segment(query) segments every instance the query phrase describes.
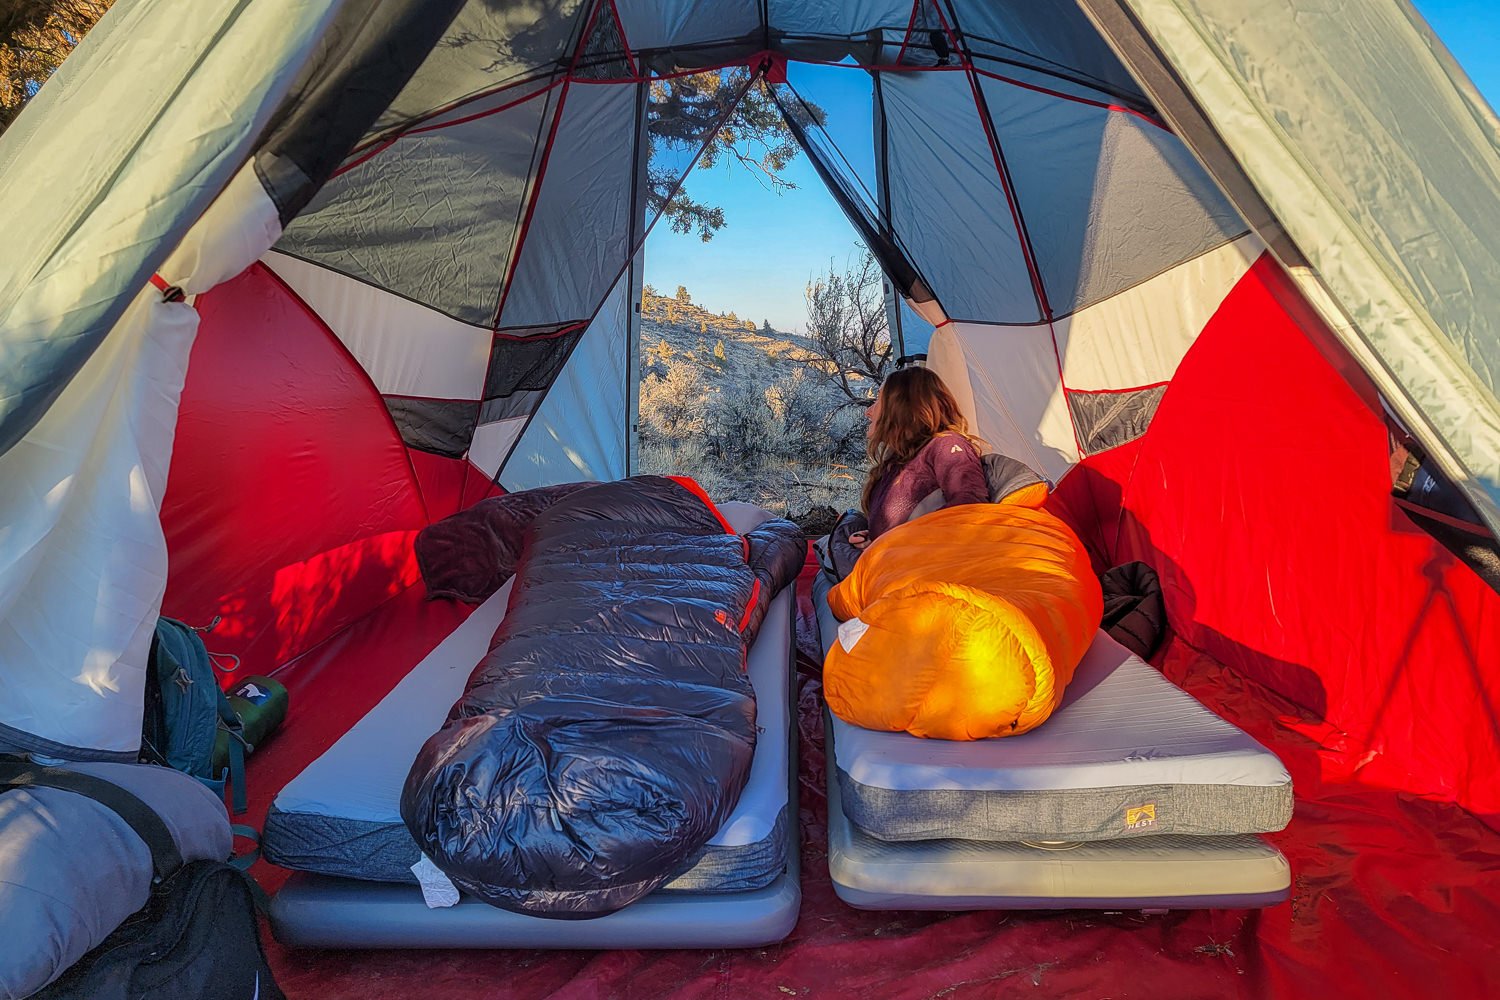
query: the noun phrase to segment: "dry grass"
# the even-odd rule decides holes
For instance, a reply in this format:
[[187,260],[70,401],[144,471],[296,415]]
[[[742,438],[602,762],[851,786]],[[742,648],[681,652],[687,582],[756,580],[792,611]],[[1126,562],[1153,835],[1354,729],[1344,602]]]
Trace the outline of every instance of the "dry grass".
[[642,472],[693,475],[715,499],[750,501],[782,515],[795,516],[822,505],[838,510],[857,505],[864,476],[864,414],[834,388],[818,380],[809,369],[815,358],[795,335],[749,328],[744,321],[715,316],[693,306],[673,303],[673,322],[666,322],[664,299],[648,300],[643,315],[641,352],[643,369],[640,406],[639,463]]

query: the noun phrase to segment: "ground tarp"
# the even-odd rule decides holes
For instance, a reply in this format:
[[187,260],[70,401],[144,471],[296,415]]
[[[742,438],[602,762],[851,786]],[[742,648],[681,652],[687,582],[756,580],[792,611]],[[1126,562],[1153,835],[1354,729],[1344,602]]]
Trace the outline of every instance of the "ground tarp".
[[[1299,798],[1291,827],[1270,839],[1288,856],[1295,877],[1291,901],[1264,911],[1128,912],[868,912],[853,910],[835,898],[827,873],[821,686],[810,650],[812,617],[805,577],[800,590],[800,780],[803,904],[797,928],[783,945],[743,951],[441,951],[421,952],[291,951],[269,941],[271,962],[288,996],[371,1000],[427,998],[635,998],[823,997],[940,998],[1035,996],[1173,998],[1483,996],[1500,991],[1500,913],[1490,888],[1500,867],[1500,835],[1457,807],[1361,783],[1335,737],[1325,746],[1309,738],[1314,719],[1177,640],[1157,658],[1169,677],[1280,754],[1293,775]],[[394,602],[380,622],[344,634],[330,654],[371,667],[396,633],[409,644],[432,643],[453,624],[451,610],[411,591]],[[252,761],[251,781],[264,809],[276,786],[338,736],[329,712],[308,711]],[[337,671],[329,670],[303,690],[303,705],[339,690]],[[361,702],[384,694],[367,669]],[[273,887],[284,874],[263,864],[260,874]],[[360,706],[348,705],[337,714],[355,716]]]

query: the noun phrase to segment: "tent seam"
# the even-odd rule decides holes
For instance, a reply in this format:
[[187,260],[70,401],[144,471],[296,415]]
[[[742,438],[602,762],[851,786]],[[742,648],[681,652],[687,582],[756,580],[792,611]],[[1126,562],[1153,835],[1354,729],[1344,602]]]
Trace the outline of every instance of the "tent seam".
[[[632,267],[635,257],[656,225],[666,213],[664,208],[642,232],[639,239],[630,249],[625,262],[608,285],[605,293],[587,320],[583,321],[584,333],[577,338],[558,370],[559,378],[586,335],[587,330],[602,309],[621,277]],[[682,186],[699,159],[759,77],[759,71],[753,71],[742,90],[702,143],[693,159],[678,179],[667,199],[668,203]],[[555,386],[558,379],[554,378],[553,383],[546,388],[498,465],[491,479],[492,484],[504,489],[500,476]],[[643,82],[636,86],[646,86]]]

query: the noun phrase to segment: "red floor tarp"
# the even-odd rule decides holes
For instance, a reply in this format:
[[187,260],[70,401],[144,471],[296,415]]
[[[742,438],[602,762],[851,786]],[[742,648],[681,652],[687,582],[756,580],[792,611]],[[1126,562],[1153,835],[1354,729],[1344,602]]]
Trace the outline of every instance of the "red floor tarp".
[[[1459,807],[1372,785],[1334,738],[1321,746],[1319,722],[1178,641],[1157,658],[1170,678],[1279,753],[1293,774],[1299,799],[1291,827],[1271,838],[1290,859],[1295,884],[1290,902],[1264,911],[980,913],[862,912],[834,897],[827,871],[820,687],[813,658],[802,657],[800,680],[801,825],[804,899],[799,922],[786,943],[748,951],[581,952],[573,951],[417,952],[291,951],[268,939],[271,960],[283,989],[293,998],[598,998],[861,997],[876,998],[1102,997],[1159,999],[1220,997],[1441,997],[1449,1000],[1500,994],[1500,835]],[[403,669],[453,627],[458,613],[446,605],[424,603],[415,588],[314,654],[338,663],[309,673],[297,696],[305,709],[252,761],[257,820],[276,790],[394,684]],[[798,643],[805,651],[813,641],[804,585]],[[256,873],[273,889],[285,875],[263,863]]]

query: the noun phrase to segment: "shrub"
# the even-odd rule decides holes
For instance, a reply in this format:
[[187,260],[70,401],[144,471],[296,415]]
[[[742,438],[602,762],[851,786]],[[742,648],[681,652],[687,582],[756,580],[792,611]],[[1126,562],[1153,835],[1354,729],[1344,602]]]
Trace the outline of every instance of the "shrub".
[[772,454],[778,444],[774,419],[763,393],[746,386],[735,386],[716,395],[706,421],[705,454],[714,461],[752,477]]
[[701,434],[704,427],[705,394],[697,367],[681,362],[668,363],[665,378],[651,372],[641,383],[639,410],[642,431],[670,438]]

